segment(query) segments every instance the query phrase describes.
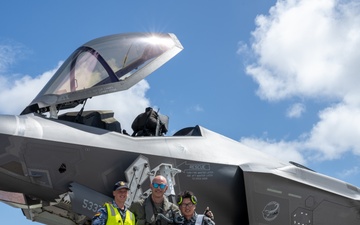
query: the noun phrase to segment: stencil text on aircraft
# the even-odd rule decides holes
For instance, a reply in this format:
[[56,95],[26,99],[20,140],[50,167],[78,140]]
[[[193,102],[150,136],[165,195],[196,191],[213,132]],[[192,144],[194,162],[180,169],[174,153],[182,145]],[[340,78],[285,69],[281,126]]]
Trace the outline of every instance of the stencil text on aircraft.
[[179,168],[186,173],[186,176],[191,179],[194,180],[207,180],[212,177],[213,177],[213,172],[209,163],[191,163],[185,162],[181,164],[177,167]]

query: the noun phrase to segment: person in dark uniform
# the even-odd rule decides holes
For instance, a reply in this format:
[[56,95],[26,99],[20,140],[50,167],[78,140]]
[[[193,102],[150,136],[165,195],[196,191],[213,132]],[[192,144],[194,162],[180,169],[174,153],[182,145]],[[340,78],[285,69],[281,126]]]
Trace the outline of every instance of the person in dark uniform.
[[104,206],[99,209],[92,219],[92,225],[135,225],[135,217],[133,213],[125,206],[125,202],[128,196],[128,192],[129,188],[127,183],[123,181],[118,181],[120,182],[115,183],[114,187],[113,192],[114,199],[113,199],[112,203],[105,203]]
[[215,225],[215,222],[213,221],[214,217],[211,211],[207,208],[205,212],[205,214],[197,214],[195,211],[197,203],[197,199],[195,195],[192,192],[188,191],[184,191],[178,195],[177,202],[179,206],[183,219],[182,225]]

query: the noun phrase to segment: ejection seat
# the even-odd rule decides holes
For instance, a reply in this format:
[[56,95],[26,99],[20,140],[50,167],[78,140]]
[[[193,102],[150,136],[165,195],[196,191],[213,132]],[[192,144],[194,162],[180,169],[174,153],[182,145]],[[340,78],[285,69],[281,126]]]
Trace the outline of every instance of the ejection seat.
[[121,133],[121,124],[112,116],[114,116],[114,112],[109,110],[100,110],[96,111],[90,110],[92,111],[84,111],[80,114],[77,112],[69,112],[58,116],[58,119],[67,121],[74,122],[90,126],[104,129]]
[[169,118],[168,116],[162,115],[157,112],[150,107],[147,107],[144,113],[139,114],[134,120],[132,124],[133,133],[132,136],[162,136],[166,134],[168,130],[168,126]]

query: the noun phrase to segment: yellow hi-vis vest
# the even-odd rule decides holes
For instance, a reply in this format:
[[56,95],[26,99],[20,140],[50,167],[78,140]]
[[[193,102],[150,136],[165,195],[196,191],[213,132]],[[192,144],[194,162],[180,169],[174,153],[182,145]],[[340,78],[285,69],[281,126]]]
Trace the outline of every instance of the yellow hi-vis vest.
[[135,217],[133,213],[128,210],[126,210],[126,213],[125,220],[124,222],[119,211],[110,203],[105,203],[106,208],[108,213],[106,225],[135,225]]

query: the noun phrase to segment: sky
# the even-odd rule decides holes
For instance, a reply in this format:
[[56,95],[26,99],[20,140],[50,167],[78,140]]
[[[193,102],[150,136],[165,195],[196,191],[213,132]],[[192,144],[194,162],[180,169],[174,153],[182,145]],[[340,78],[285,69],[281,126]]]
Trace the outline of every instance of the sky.
[[[213,0],[181,0],[128,1],[112,0],[102,1],[88,0],[38,1],[15,0],[2,2],[0,13],[0,114],[19,114],[33,99],[67,57],[78,47],[95,38],[111,34],[133,32],[154,32],[175,33],[185,49],[140,83],[125,92],[96,97],[87,102],[86,110],[95,109],[113,110],[123,129],[131,131],[130,126],[134,118],[148,106],[160,109],[160,113],[170,116],[168,136],[185,127],[199,125],[286,161],[295,161],[320,173],[360,186],[360,62],[360,3],[356,0],[236,0],[219,1]],[[26,219],[21,211],[0,203],[0,213],[4,224],[31,225],[40,224]]]

